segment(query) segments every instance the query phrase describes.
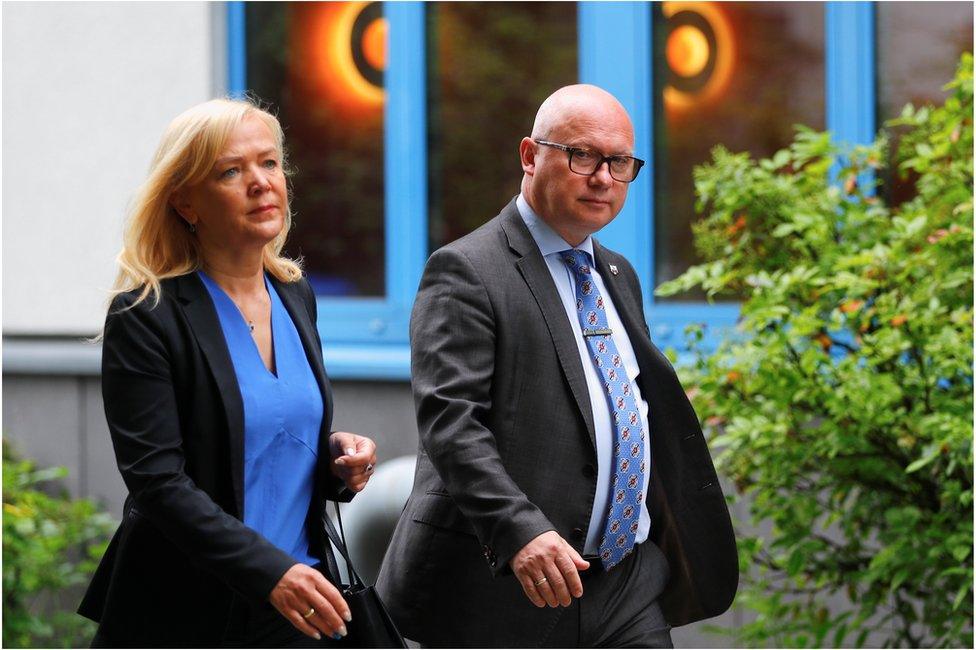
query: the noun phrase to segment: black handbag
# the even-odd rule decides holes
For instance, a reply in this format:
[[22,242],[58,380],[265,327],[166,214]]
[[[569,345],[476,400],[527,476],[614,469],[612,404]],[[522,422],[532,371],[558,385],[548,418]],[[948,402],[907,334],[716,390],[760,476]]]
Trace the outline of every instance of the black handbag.
[[347,550],[338,502],[335,506],[337,520],[342,531],[341,536],[327,514],[323,517],[327,532],[332,544],[345,560],[349,575],[350,584],[341,586],[341,592],[350,608],[352,619],[347,625],[350,640],[358,647],[367,648],[407,648],[407,645],[374,587],[366,584],[355,570]]

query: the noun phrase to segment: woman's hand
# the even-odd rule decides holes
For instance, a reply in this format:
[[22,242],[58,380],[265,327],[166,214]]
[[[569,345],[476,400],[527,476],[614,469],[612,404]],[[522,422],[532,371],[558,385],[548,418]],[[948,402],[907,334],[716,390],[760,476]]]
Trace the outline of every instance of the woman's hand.
[[331,470],[334,475],[343,480],[348,488],[355,492],[362,491],[372,474],[377,461],[375,443],[369,438],[352,433],[344,432],[333,432],[330,437],[330,447],[332,454]]
[[322,634],[337,640],[347,635],[345,623],[351,620],[350,609],[338,590],[320,572],[305,564],[294,564],[284,575],[273,589],[269,597],[271,604],[302,633],[319,640]]

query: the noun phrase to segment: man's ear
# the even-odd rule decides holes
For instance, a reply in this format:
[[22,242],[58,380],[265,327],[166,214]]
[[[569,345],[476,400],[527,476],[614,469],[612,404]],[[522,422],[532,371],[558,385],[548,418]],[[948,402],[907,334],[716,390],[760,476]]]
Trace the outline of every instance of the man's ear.
[[535,159],[537,151],[535,142],[530,137],[524,137],[521,141],[519,147],[521,165],[524,172],[529,175],[533,175],[535,167]]

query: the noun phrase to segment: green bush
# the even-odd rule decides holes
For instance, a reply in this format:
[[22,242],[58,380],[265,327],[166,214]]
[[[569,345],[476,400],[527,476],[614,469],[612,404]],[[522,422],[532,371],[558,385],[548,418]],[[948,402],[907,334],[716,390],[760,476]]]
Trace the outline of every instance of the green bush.
[[78,587],[87,584],[116,524],[108,514],[99,512],[90,500],[70,498],[65,494],[54,496],[37,488],[68,475],[65,468],[37,469],[33,461],[15,459],[5,441],[2,455],[3,481],[3,598],[2,643],[4,647],[77,647],[89,645],[94,629],[93,623],[73,613],[78,603]]
[[[701,286],[710,296],[732,296],[742,300],[739,327],[712,352],[702,349],[702,328],[688,328],[695,361],[681,370],[718,455],[717,463],[737,488],[730,498],[748,508],[751,528],[738,531],[743,585],[737,603],[755,614],[735,633],[744,644],[799,647],[863,645],[973,647],[973,60],[965,54],[942,107],[907,108],[890,125],[904,131],[898,147],[891,147],[883,133],[869,146],[840,147],[826,134],[800,128],[793,144],[763,161],[717,148],[710,163],[694,170],[699,211],[706,214],[693,230],[704,263],[657,289],[662,296]],[[915,187],[913,199],[890,205],[873,186],[889,165]]]

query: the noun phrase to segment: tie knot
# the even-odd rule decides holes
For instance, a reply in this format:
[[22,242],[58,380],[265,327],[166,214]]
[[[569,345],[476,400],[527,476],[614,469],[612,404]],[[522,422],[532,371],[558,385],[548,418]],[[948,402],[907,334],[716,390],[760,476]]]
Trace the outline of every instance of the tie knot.
[[580,274],[587,275],[591,275],[590,264],[590,255],[585,251],[577,249],[570,249],[560,253],[563,260],[571,269]]

